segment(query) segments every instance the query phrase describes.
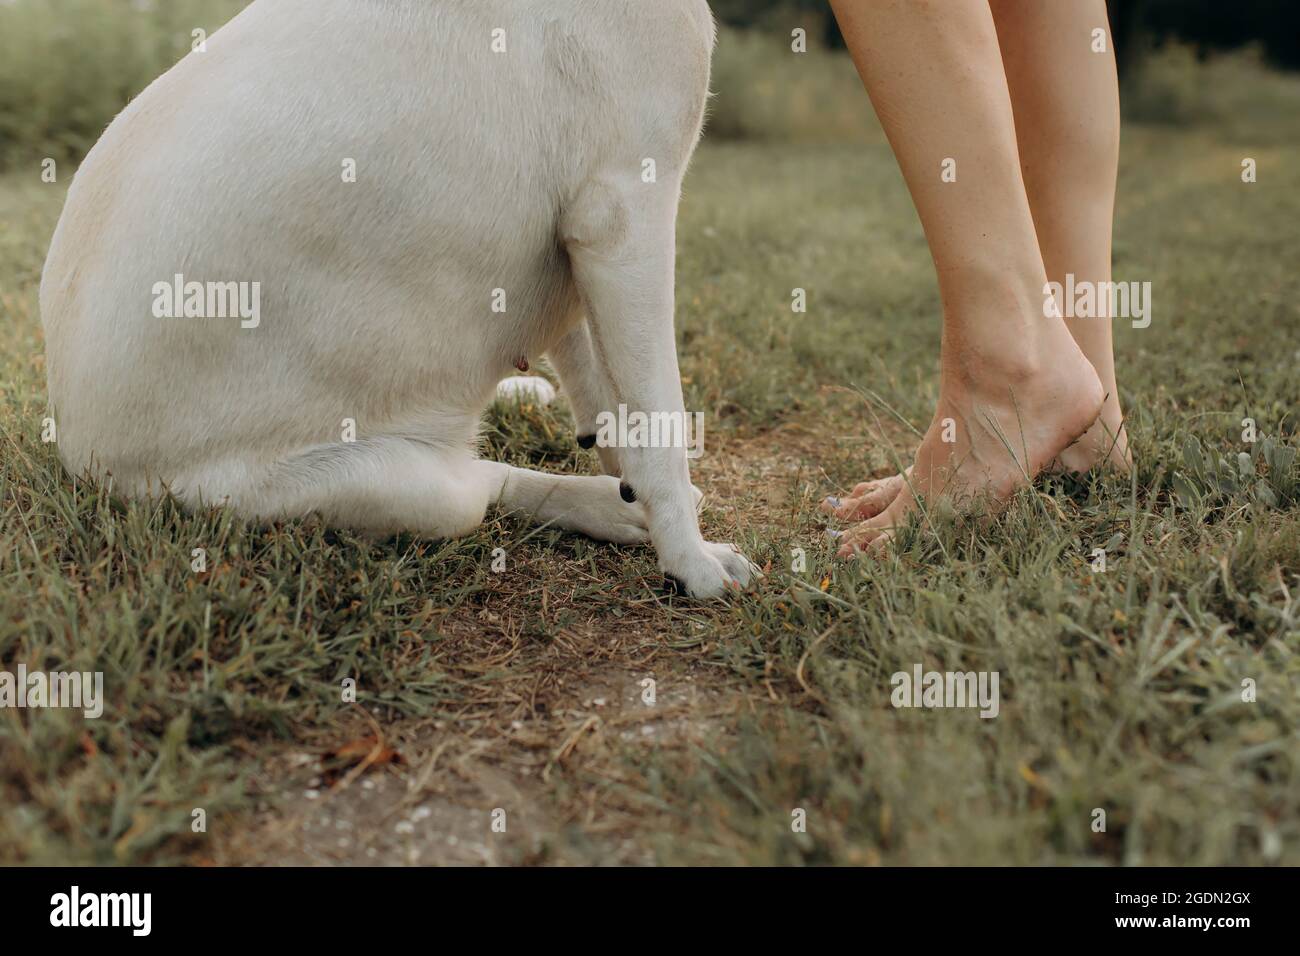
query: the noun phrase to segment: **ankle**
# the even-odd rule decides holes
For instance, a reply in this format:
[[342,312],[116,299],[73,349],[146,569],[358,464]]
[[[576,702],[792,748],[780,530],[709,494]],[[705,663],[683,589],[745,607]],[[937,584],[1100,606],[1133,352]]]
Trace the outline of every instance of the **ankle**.
[[946,320],[960,322],[978,322],[982,328],[992,319],[994,328],[1008,324],[1030,327],[1048,315],[1046,292],[1047,278],[1041,263],[1024,267],[1009,265],[1006,260],[994,261],[972,259],[958,267],[939,272],[940,292]]
[[964,391],[987,395],[998,394],[1005,396],[1007,388],[1018,389],[1050,378],[1064,370],[1072,369],[1077,351],[1069,337],[1051,345],[1041,342],[1039,330],[1006,330],[990,338],[947,333],[941,348],[941,369],[944,380],[961,387]]

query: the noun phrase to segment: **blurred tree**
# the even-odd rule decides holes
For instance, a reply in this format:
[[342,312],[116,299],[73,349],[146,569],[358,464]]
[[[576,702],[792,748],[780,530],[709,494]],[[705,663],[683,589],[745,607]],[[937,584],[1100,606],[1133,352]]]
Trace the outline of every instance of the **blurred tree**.
[[[1228,50],[1259,41],[1268,60],[1276,66],[1300,70],[1300,0],[1107,0],[1122,76],[1128,73],[1145,48],[1175,39],[1194,45],[1202,58],[1217,50]],[[710,0],[715,14],[722,23],[742,27],[771,26],[784,17],[817,15],[828,46],[844,45],[826,0]]]
[[1253,42],[1260,44],[1267,59],[1275,66],[1291,69],[1300,68],[1300,3],[1290,0],[1129,0],[1109,0],[1111,21],[1122,77],[1130,73],[1144,49],[1174,40],[1192,44],[1203,59],[1215,51],[1234,49]]
[[721,22],[736,27],[760,27],[773,26],[783,19],[798,18],[799,22],[807,24],[811,34],[813,28],[820,31],[826,44],[833,47],[843,47],[843,41],[827,0],[709,0],[716,18]]

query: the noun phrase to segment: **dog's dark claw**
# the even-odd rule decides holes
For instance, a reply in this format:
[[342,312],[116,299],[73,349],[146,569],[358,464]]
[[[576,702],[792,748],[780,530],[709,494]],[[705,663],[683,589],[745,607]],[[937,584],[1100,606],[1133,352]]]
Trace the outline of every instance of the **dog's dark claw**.
[[596,443],[596,435],[592,434],[593,435],[581,435],[577,437],[577,443],[580,448],[588,450],[594,447]]
[[665,575],[664,582],[664,588],[665,592],[672,595],[684,597],[689,595],[684,583],[677,578],[671,575]]
[[632,503],[637,500],[635,492],[631,486],[625,482],[620,482],[620,495],[625,502]]

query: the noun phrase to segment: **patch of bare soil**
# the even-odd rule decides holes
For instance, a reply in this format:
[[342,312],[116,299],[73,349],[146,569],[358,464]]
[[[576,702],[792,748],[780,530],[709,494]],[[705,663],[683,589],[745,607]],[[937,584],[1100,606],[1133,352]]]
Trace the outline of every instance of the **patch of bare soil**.
[[580,685],[569,687],[565,704],[544,708],[536,719],[486,718],[476,727],[417,721],[389,729],[383,744],[402,753],[402,762],[330,779],[319,752],[289,752],[269,761],[258,781],[269,799],[246,836],[229,844],[215,862],[266,865],[480,865],[624,863],[651,863],[648,853],[628,831],[624,813],[593,798],[599,788],[584,793],[583,780],[617,785],[624,771],[621,757],[629,751],[700,744],[729,726],[742,695],[739,688],[722,686],[690,669],[661,664],[626,671],[605,665]]
[[[464,692],[464,704],[451,718],[406,720],[383,727],[361,707],[341,743],[337,726],[323,740],[269,757],[251,782],[262,801],[233,839],[215,840],[205,862],[257,865],[393,865],[652,864],[651,841],[671,826],[671,815],[655,804],[636,768],[664,750],[717,745],[732,733],[739,716],[785,699],[768,684],[748,685],[707,659],[710,610],[680,606],[671,612],[643,587],[627,591],[626,600],[565,607],[568,624],[544,642],[529,636],[528,623],[540,613],[556,621],[554,604],[589,567],[560,560],[528,588],[513,591],[491,605],[453,614],[441,622],[440,664]],[[826,433],[815,424],[793,422],[772,430],[715,437],[694,474],[710,498],[708,536],[721,541],[746,530],[788,538],[794,515],[827,486],[816,464],[826,448]]]

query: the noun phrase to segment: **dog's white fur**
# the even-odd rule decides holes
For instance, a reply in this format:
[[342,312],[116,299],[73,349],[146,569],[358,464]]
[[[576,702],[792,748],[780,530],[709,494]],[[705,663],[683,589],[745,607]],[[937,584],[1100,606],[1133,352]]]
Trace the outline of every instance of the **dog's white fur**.
[[[258,0],[129,104],[93,149],[75,178],[46,263],[41,292],[50,395],[62,461],[75,474],[110,475],[115,492],[143,498],[165,487],[189,506],[226,502],[243,515],[265,520],[319,513],[332,523],[377,533],[405,530],[436,537],[464,535],[480,524],[490,503],[613,542],[654,541],[662,570],[699,597],[747,583],[754,569],[734,548],[702,540],[684,448],[630,448],[602,456],[636,494],[635,504],[622,500],[618,477],[554,476],[477,459],[473,452],[480,414],[519,357],[548,355],[573,405],[580,435],[594,434],[597,412],[615,407],[671,412],[683,409],[673,330],[675,225],[681,182],[701,129],[715,28],[705,0]],[[155,318],[152,288],[178,274],[199,281],[261,282],[261,321],[254,329],[235,319]],[[657,183],[642,181],[644,159],[655,159]],[[343,182],[344,160],[356,159],[357,182]],[[356,421],[356,441],[341,440],[342,420]],[[506,290],[506,313],[492,311],[495,289]],[[506,53],[492,52],[496,29],[504,30]]]

